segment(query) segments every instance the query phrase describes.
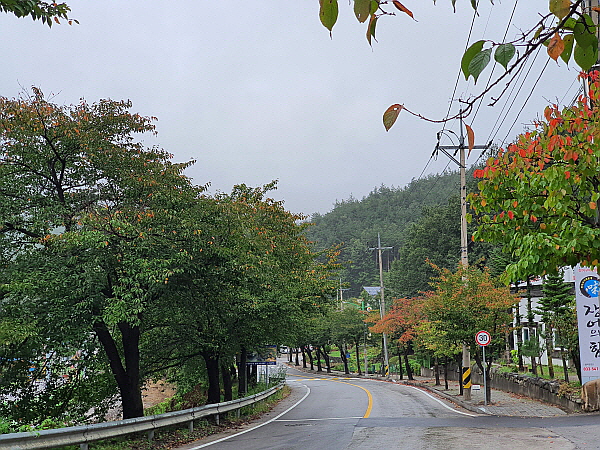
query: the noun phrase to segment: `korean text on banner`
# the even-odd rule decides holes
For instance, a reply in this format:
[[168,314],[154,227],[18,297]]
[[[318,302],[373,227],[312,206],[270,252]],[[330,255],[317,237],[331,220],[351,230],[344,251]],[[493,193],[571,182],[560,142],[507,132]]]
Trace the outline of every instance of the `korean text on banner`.
[[580,349],[582,384],[589,381],[600,378],[600,309],[598,293],[599,293],[599,278],[596,270],[577,265],[574,270],[579,338]]

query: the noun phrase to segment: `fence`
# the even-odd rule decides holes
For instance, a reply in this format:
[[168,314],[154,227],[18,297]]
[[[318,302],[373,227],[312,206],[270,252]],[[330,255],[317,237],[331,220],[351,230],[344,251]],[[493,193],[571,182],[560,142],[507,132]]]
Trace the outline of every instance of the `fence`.
[[157,415],[116,421],[65,428],[0,435],[0,449],[9,449],[14,450],[51,448],[79,444],[81,450],[87,450],[90,442],[124,435],[137,432],[147,432],[149,440],[153,438],[155,430],[165,427],[186,423],[192,432],[194,420],[215,415],[218,424],[220,414],[236,410],[239,414],[240,408],[251,405],[267,398],[283,387],[284,383],[280,384],[258,394],[231,401]]

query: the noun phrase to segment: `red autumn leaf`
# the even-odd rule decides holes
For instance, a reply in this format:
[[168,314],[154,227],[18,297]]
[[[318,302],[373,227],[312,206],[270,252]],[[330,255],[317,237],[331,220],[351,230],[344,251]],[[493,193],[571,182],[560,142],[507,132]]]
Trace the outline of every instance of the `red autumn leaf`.
[[507,213],[510,219],[512,220],[514,217],[514,212],[512,211],[508,211],[508,213]]
[[557,31],[554,36],[550,39],[547,50],[549,56],[556,61],[560,56],[563,52],[565,48],[564,42]]
[[571,175],[570,171],[566,171],[565,174],[565,178],[568,179],[569,179]]
[[392,127],[396,120],[400,112],[403,108],[403,105],[397,104],[392,105],[384,112],[383,119],[384,126],[387,132]]
[[393,3],[396,8],[401,11],[405,13],[415,20],[414,19],[413,13],[403,5],[403,4],[396,0],[393,0]]
[[469,125],[465,124],[466,130],[467,132],[468,146],[469,149],[467,157],[468,155],[469,157],[471,152],[474,147],[475,143],[474,131],[472,129]]

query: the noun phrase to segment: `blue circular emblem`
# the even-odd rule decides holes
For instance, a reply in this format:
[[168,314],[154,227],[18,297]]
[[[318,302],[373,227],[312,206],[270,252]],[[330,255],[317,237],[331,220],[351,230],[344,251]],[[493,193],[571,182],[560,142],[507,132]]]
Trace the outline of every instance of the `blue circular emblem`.
[[581,280],[579,288],[580,288],[581,293],[585,296],[590,298],[594,297],[598,297],[599,290],[600,284],[598,278],[594,276],[587,276]]

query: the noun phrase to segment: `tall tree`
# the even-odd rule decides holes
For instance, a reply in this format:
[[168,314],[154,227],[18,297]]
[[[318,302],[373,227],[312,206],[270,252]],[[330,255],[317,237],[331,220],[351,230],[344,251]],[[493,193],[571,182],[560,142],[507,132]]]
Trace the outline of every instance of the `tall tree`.
[[39,90],[34,89],[34,97],[13,99],[0,98],[0,134],[3,153],[0,157],[0,243],[5,259],[9,302],[25,304],[34,317],[47,317],[40,332],[50,336],[62,327],[72,326],[71,334],[95,338],[103,349],[121,396],[124,417],[142,416],[139,345],[145,308],[151,303],[162,299],[170,275],[179,270],[177,265],[190,256],[180,251],[177,233],[183,226],[179,212],[198,197],[198,192],[181,173],[187,164],[171,164],[169,154],[157,148],[147,149],[134,139],[134,133],[153,132],[152,118],[130,113],[131,103],[106,100],[90,105],[83,101],[79,105],[59,106],[46,101]]
[[[475,359],[481,371],[485,370],[488,376],[493,358],[503,353],[505,336],[512,326],[512,318],[510,312],[516,303],[516,299],[510,294],[508,287],[497,285],[486,270],[482,271],[474,267],[466,267],[459,265],[457,270],[453,272],[447,269],[439,269],[439,274],[432,283],[433,291],[425,297],[423,309],[428,321],[432,323],[437,337],[444,340],[449,347],[454,347],[464,344],[471,346],[475,344],[475,335],[478,331],[487,330],[493,339],[486,353],[487,359],[485,368],[479,351],[475,352]],[[488,400],[492,392],[488,388]]]

